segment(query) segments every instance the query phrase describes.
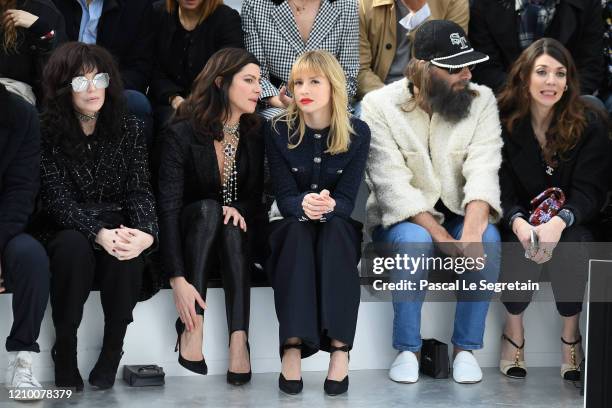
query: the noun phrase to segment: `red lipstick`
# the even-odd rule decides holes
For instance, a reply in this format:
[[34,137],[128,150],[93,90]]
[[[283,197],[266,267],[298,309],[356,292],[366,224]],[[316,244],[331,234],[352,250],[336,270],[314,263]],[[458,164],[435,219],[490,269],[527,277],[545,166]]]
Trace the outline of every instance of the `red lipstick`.
[[313,102],[313,100],[308,98],[302,98],[301,100],[300,98],[300,103],[305,104],[303,105],[309,104]]

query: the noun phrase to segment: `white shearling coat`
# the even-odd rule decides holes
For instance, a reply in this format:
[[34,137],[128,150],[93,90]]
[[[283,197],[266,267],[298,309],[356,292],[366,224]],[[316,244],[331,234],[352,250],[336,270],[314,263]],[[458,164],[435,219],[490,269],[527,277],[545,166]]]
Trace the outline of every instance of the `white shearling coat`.
[[401,108],[411,96],[406,78],[367,94],[362,103],[362,118],[370,127],[372,136],[369,156],[366,168],[366,179],[370,192],[367,203],[367,226],[370,231],[377,226],[389,227],[422,212],[431,212],[441,224],[444,216],[433,208],[440,198],[449,211],[464,216],[466,204],[474,200],[486,201],[491,209],[490,222],[497,222],[501,213],[498,171],[501,164],[501,129],[495,96],[488,87],[470,83],[470,88],[480,93],[472,102],[468,117],[455,124],[451,124],[434,113],[430,119],[429,115],[418,107],[409,113]]

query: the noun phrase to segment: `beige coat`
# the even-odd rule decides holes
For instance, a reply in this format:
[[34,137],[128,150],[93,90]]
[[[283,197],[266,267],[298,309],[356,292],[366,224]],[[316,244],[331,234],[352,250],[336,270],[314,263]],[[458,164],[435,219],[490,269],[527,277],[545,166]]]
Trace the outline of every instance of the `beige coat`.
[[[394,0],[360,0],[359,4],[360,56],[360,69],[358,77],[357,99],[361,99],[366,93],[383,86],[396,52],[397,44],[397,25],[396,10]],[[460,25],[467,34],[469,18],[469,7],[468,0],[427,0],[431,14],[430,19],[445,19],[453,21]],[[413,36],[415,31],[410,34]]]
[[419,107],[408,113],[400,108],[411,96],[407,86],[407,80],[403,79],[366,95],[362,103],[362,120],[367,122],[371,130],[371,145],[366,170],[366,180],[370,189],[367,205],[367,225],[369,230],[379,225],[386,227],[404,221],[421,212],[430,212],[442,223],[444,217],[433,208],[439,199],[454,213],[464,216],[466,204],[474,200],[486,201],[491,207],[490,222],[497,222],[501,213],[498,173],[501,163],[501,129],[495,97],[489,87],[473,84],[469,86],[480,94],[473,100],[468,117],[455,124],[448,123],[435,113],[431,117]]

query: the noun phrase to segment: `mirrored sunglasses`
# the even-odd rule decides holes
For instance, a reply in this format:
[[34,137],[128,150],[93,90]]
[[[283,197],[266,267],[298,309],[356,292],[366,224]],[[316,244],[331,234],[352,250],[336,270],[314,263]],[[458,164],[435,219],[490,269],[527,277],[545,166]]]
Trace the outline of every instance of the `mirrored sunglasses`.
[[91,83],[92,83],[95,89],[104,89],[108,87],[110,79],[108,73],[98,73],[90,80],[83,76],[78,76],[73,78],[70,84],[74,92],[82,92],[86,91]]

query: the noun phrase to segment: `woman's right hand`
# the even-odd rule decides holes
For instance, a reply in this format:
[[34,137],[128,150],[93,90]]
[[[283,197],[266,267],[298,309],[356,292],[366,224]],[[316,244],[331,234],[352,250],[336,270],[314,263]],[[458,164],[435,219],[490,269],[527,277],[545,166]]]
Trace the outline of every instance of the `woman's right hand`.
[[101,246],[110,256],[116,257],[116,252],[114,252],[115,243],[114,241],[116,238],[114,230],[110,230],[105,228],[101,228],[98,233],[96,237],[95,242]]
[[527,222],[524,218],[518,217],[513,221],[512,229],[515,235],[526,251],[531,251],[531,231],[533,228],[533,226]]
[[177,110],[180,105],[184,102],[184,98],[179,95],[175,95],[171,100],[171,105],[174,110]]
[[194,286],[189,283],[183,276],[170,278],[170,284],[173,290],[174,301],[176,306],[177,311],[181,320],[185,324],[187,332],[195,329],[195,323],[197,316],[195,309],[195,301],[204,309],[207,308],[206,304]]
[[30,28],[39,18],[39,17],[28,12],[23,10],[15,9],[8,9],[4,14],[4,22],[9,23],[16,27]]
[[285,86],[282,86],[279,91],[279,94],[268,98],[267,101],[268,104],[274,107],[282,109],[287,109],[292,102],[293,98],[287,95],[286,91],[287,91]]

